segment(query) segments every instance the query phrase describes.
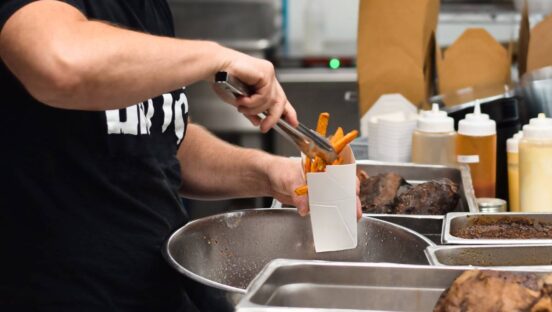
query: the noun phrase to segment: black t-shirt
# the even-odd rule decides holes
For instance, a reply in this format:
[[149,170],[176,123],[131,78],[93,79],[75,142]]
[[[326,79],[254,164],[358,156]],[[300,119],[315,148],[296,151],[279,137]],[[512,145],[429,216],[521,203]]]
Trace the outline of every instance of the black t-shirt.
[[[183,88],[120,110],[97,112],[56,109],[36,101],[0,61],[0,178],[0,311],[187,311],[186,298],[179,275],[166,264],[161,255],[162,243],[172,231],[186,222],[187,217],[179,196],[180,168],[175,153],[186,131],[188,104]],[[172,18],[166,0],[74,0],[66,2],[76,7],[91,19],[102,20],[128,28],[158,35],[173,36]],[[0,5],[0,29],[12,14],[32,0],[3,0]]]

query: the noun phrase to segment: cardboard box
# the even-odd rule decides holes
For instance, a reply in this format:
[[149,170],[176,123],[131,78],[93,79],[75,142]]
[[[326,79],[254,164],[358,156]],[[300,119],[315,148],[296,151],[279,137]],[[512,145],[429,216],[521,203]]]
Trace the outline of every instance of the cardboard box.
[[436,56],[437,62],[439,94],[449,94],[464,88],[476,86],[484,86],[505,85],[510,83],[511,69],[511,50],[506,49],[489,34],[486,30],[479,28],[469,28],[444,52],[437,48]]
[[440,4],[439,0],[361,0],[359,10],[357,54],[357,65],[359,89],[359,111],[361,116],[365,114],[382,94],[400,93],[417,106],[424,102],[428,95],[433,78],[431,74],[433,71],[432,56],[435,50],[435,32]]
[[527,72],[528,72],[548,66],[552,66],[552,15],[547,16],[546,18],[531,29],[528,6],[526,1],[522,14],[519,37],[518,52],[518,71],[520,77]]

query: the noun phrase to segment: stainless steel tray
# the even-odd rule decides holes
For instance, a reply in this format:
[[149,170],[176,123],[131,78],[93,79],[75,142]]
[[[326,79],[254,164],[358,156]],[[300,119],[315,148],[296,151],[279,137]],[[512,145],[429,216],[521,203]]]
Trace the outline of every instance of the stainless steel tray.
[[[311,311],[431,311],[443,291],[464,271],[470,267],[446,267],[410,265],[400,265],[381,263],[354,263],[286,260],[278,259],[268,264],[251,284],[246,295],[238,304],[236,312]],[[514,269],[510,271],[526,271]]]
[[[370,175],[376,175],[381,173],[394,172],[402,176],[411,184],[417,184],[429,181],[434,179],[447,178],[458,184],[461,198],[455,212],[478,212],[477,204],[468,167],[462,165],[453,167],[430,165],[422,165],[407,163],[393,163],[365,160],[361,160],[357,162],[357,168],[363,170]],[[404,215],[382,214],[365,214],[365,215],[395,223],[407,227],[424,235],[436,242],[440,241],[444,216],[442,215]]]
[[480,245],[470,246],[465,245],[461,246],[429,246],[426,250],[426,255],[429,261],[432,265],[443,266],[459,266],[492,267],[510,268],[517,267],[526,267],[523,269],[534,270],[552,271],[552,245]]
[[452,235],[457,229],[468,226],[476,217],[484,217],[487,219],[493,218],[514,217],[522,217],[543,222],[552,223],[552,214],[536,213],[455,213],[448,213],[443,224],[442,239],[443,244],[481,245],[494,245],[507,244],[511,245],[528,244],[552,244],[552,239],[468,239],[455,236]]

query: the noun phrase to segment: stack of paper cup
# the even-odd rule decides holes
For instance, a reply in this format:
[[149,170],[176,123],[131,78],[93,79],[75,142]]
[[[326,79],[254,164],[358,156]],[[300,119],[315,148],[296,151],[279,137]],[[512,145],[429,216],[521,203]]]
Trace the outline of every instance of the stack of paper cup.
[[411,157],[412,135],[416,127],[417,115],[405,112],[397,112],[373,117],[369,124],[369,153],[370,159],[393,162],[411,162]]
[[368,122],[368,158],[370,159],[377,160],[378,158],[377,148],[378,144],[378,118],[376,117],[372,117]]

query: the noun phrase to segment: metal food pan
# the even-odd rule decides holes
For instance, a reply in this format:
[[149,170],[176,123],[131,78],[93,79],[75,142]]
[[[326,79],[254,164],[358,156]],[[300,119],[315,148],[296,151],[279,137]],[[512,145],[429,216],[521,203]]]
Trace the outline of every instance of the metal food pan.
[[[462,165],[451,167],[447,166],[429,165],[421,165],[409,163],[393,163],[365,160],[357,161],[357,169],[365,171],[369,176],[383,173],[394,172],[400,175],[411,184],[418,184],[437,179],[447,178],[459,185],[459,190],[460,200],[454,212],[477,212],[478,210],[469,170],[467,166]],[[410,215],[388,214],[365,214],[365,215],[395,223],[407,227],[424,235],[435,241],[439,242],[442,230],[443,215]]]
[[480,245],[470,246],[464,245],[462,246],[430,246],[426,248],[426,254],[430,263],[439,266],[466,266],[466,265],[478,267],[502,267],[506,268],[519,267],[531,267],[528,269],[539,269],[552,271],[552,245]]
[[[353,263],[309,261],[277,259],[268,264],[252,283],[248,289],[246,296],[241,300],[236,309],[237,312],[320,311],[432,311],[442,292],[463,272],[470,267],[448,267],[388,264],[384,263]],[[536,272],[532,271],[511,269],[511,271]]]
[[448,213],[443,224],[442,239],[443,244],[479,245],[497,245],[504,244],[508,245],[531,244],[552,244],[552,239],[480,239],[476,238],[472,239],[463,238],[452,235],[452,233],[471,224],[478,218],[485,218],[486,222],[493,219],[498,219],[506,217],[511,217],[515,218],[519,217],[546,223],[552,223],[552,214],[536,213],[455,213]]

